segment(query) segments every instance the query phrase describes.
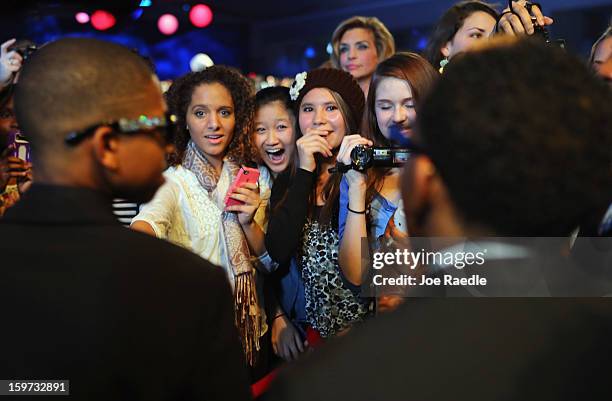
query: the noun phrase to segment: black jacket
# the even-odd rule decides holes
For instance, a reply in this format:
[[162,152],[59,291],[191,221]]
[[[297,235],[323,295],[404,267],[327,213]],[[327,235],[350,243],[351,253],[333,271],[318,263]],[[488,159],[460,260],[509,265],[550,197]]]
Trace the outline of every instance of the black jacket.
[[250,398],[246,372],[234,323],[231,292],[223,271],[180,247],[122,227],[112,214],[111,199],[87,189],[35,185],[0,221],[0,313],[2,317],[0,379],[70,379],[71,399],[96,400],[238,400]]

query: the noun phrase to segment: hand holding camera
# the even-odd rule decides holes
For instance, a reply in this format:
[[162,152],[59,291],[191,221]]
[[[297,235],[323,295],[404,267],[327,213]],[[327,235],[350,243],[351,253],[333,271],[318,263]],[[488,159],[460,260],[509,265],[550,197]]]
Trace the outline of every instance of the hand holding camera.
[[10,84],[14,75],[21,67],[23,60],[23,58],[16,49],[11,48],[16,43],[16,39],[12,39],[5,42],[0,45],[0,87]]
[[[337,158],[337,165],[352,165],[352,155],[355,149],[365,148],[374,145],[372,141],[358,135],[348,135],[343,138]],[[365,190],[366,184],[365,176],[361,171],[354,169],[357,171],[348,171],[345,175],[351,190],[361,189]]]

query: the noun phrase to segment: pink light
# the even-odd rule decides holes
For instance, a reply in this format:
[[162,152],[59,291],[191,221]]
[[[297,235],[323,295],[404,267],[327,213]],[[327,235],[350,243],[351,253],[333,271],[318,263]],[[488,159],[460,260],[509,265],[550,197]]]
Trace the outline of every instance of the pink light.
[[96,29],[101,31],[109,29],[115,25],[116,21],[115,17],[110,13],[106,11],[102,10],[97,10],[92,14],[91,19],[92,26]]
[[170,35],[174,34],[177,30],[179,25],[178,19],[174,15],[170,14],[163,14],[158,20],[158,28],[162,34],[166,35]]
[[90,18],[88,14],[84,12],[78,12],[75,16],[76,21],[80,23],[81,24],[85,24],[89,22],[90,20]]
[[189,16],[190,20],[193,25],[197,27],[202,28],[207,26],[211,23],[213,18],[213,14],[211,10],[207,5],[201,4],[197,4],[190,9]]

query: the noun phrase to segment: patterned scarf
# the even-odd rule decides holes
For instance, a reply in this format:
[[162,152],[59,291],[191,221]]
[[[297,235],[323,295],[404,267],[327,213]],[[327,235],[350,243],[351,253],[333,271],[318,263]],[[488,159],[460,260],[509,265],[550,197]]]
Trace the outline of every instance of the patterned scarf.
[[[233,270],[235,282],[234,300],[235,318],[235,324],[239,331],[244,353],[249,365],[253,366],[260,348],[259,339],[261,335],[262,319],[258,302],[255,280],[255,271],[251,262],[249,247],[237,217],[235,213],[223,211],[221,216],[222,220],[222,236],[226,246],[226,262]],[[217,186],[220,176],[192,141],[189,141],[183,161],[182,166],[193,173],[197,178],[200,184],[207,192],[210,197]],[[223,169],[228,169],[231,177],[237,177],[240,166],[229,158],[224,158]]]

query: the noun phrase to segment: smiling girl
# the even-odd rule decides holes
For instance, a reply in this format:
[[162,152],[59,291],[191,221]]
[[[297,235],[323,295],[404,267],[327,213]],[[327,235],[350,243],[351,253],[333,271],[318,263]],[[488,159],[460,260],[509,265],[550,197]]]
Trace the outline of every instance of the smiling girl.
[[261,89],[255,96],[255,128],[253,136],[253,141],[258,152],[261,160],[269,169],[274,177],[286,170],[293,158],[295,147],[295,117],[293,112],[288,88],[279,86]]
[[297,162],[287,171],[276,178],[271,199],[271,215],[266,240],[267,249],[273,259],[283,266],[277,295],[282,307],[278,316],[286,315],[304,336],[306,332],[316,333],[325,338],[341,332],[367,315],[367,306],[358,296],[359,288],[353,287],[344,279],[338,265],[338,204],[340,175],[330,175],[328,169],[335,165],[337,153],[344,136],[357,130],[363,110],[364,100],[362,91],[350,74],[337,69],[318,69],[297,75],[290,92],[298,119]]

